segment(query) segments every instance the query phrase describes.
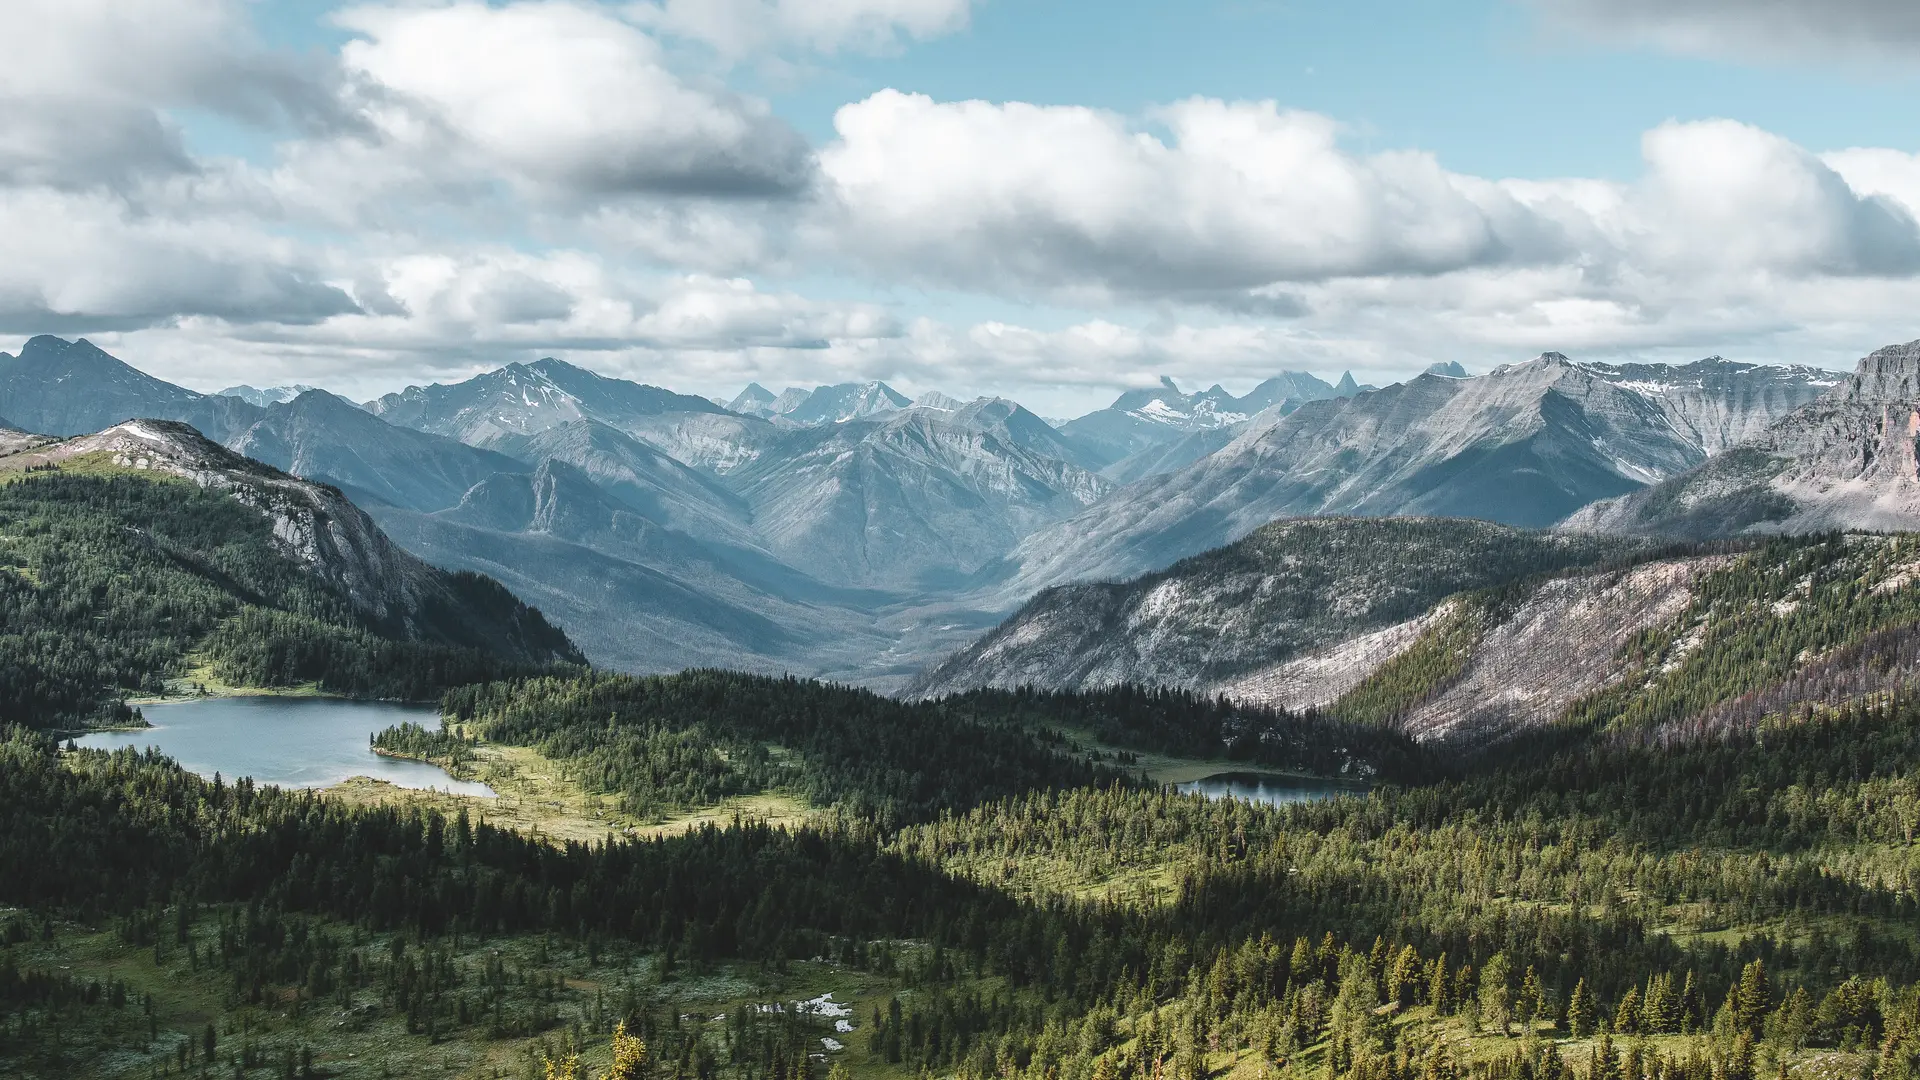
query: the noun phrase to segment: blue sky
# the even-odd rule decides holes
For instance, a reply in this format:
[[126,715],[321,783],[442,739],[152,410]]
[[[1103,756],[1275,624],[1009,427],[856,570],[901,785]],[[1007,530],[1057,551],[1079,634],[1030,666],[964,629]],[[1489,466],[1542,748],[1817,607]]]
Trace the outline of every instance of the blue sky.
[[0,230],[14,249],[0,278],[0,348],[37,330],[89,334],[148,369],[192,385],[280,381],[328,384],[358,397],[544,353],[695,392],[884,377],[906,389],[1014,395],[1054,414],[1088,407],[1160,375],[1242,389],[1285,367],[1385,381],[1449,359],[1479,371],[1550,348],[1597,359],[1727,356],[1836,365],[1901,336],[1920,296],[1920,139],[1912,119],[1920,17],[1890,0],[1515,0],[1167,3],[970,0],[539,0],[339,6],[314,0],[23,0],[0,15],[0,31],[49,43],[1,81]]

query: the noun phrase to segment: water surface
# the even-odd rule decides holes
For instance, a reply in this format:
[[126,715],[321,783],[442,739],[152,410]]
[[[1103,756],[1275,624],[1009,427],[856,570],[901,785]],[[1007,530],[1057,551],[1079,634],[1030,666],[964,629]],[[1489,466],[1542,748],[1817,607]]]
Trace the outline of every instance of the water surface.
[[1329,799],[1342,795],[1363,793],[1363,789],[1339,782],[1281,775],[1249,772],[1227,772],[1176,785],[1181,793],[1200,793],[1212,798],[1233,798],[1270,805],[1280,805]]
[[154,747],[197,774],[210,778],[217,772],[229,781],[247,775],[257,783],[306,788],[323,788],[355,776],[368,776],[404,787],[486,797],[495,794],[484,784],[457,780],[437,766],[379,756],[369,748],[369,735],[407,720],[436,729],[438,712],[430,707],[311,698],[233,697],[146,706],[141,709],[152,728],[136,731],[91,733],[76,740],[79,746],[112,750],[123,746]]

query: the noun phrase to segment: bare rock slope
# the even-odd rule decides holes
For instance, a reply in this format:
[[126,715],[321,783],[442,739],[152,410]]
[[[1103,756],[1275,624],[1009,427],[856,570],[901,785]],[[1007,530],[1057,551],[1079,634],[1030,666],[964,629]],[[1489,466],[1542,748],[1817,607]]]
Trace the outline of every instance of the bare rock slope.
[[[928,671],[911,688],[917,695],[934,696],[983,687],[1091,688],[1136,683],[1214,690],[1276,673],[1276,665],[1424,615],[1450,595],[1628,554],[1633,544],[1591,537],[1562,536],[1458,519],[1320,518],[1277,521],[1236,543],[1132,581],[1056,587],[1039,595],[985,637]],[[1338,662],[1326,664],[1326,686],[1339,686]],[[1312,683],[1304,668],[1293,677]],[[1416,635],[1401,631],[1402,647]]]
[[1702,466],[1641,491],[1586,507],[1568,516],[1563,528],[1576,531],[1646,534],[1704,538],[1756,533],[1807,533],[1838,529],[1909,530],[1920,528],[1920,460],[1916,459],[1915,440],[1920,431],[1920,341],[1883,348],[1862,359],[1855,373],[1815,401],[1798,408]]

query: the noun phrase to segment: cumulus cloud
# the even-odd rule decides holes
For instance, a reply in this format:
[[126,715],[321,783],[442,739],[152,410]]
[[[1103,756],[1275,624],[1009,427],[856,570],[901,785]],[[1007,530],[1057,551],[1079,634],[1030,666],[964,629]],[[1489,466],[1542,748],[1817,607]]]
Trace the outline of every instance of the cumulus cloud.
[[1608,40],[1649,43],[1675,51],[1699,55],[1756,55],[1792,59],[1852,56],[1905,57],[1920,49],[1920,8],[1905,0],[1530,0],[1535,6],[1566,27]]
[[206,390],[242,381],[314,383],[363,400],[419,380],[459,379],[504,363],[552,354],[571,358],[602,371],[687,391],[721,392],[738,383],[778,372],[820,374],[860,358],[897,354],[887,346],[908,332],[888,311],[872,304],[818,301],[795,293],[765,290],[748,281],[699,275],[635,278],[585,252],[560,252],[534,256],[503,249],[397,257],[365,268],[353,291],[387,297],[384,307],[362,301],[358,310],[305,325],[198,317],[184,318],[165,328],[100,333],[97,342],[165,378]]
[[968,102],[946,103],[889,90],[841,109],[835,118],[838,139],[821,153],[821,170],[836,203],[823,227],[845,251],[889,271],[954,285],[1053,289],[1062,283],[1120,295],[1199,294],[1339,276],[1436,273],[1478,264],[1549,257],[1561,246],[1550,222],[1529,213],[1496,185],[1448,173],[1427,153],[1399,152],[1361,157],[1340,148],[1336,123],[1320,115],[1280,110],[1275,104],[1190,99],[1159,114],[1171,137],[1165,140],[1117,115],[1087,108]]
[[69,193],[46,188],[0,190],[0,234],[6,237],[8,258],[0,261],[0,329],[29,333],[57,329],[79,332],[167,323],[183,317],[210,316],[238,322],[267,321],[304,325],[358,309],[349,294],[325,280],[325,266],[288,243],[263,236],[247,225],[206,218],[186,220],[134,211],[118,196],[105,192]]
[[537,195],[544,190],[588,196],[646,193],[723,196],[786,194],[807,182],[811,158],[803,140],[759,103],[715,85],[697,85],[668,70],[655,39],[600,6],[549,0],[496,7],[470,2],[441,6],[358,7],[339,14],[338,23],[362,36],[344,46],[340,57],[347,71],[365,82],[367,118],[391,144],[464,165],[488,166]]
[[796,48],[823,53],[846,51],[881,52],[892,50],[907,40],[924,40],[960,30],[968,23],[972,0],[658,0],[632,6],[636,21],[677,37],[700,41],[729,58]]
[[338,120],[319,72],[297,58],[271,56],[253,39],[241,0],[11,0],[0,8],[0,40],[16,43],[0,71],[0,184],[32,184],[78,188],[102,184],[125,188],[145,177],[189,172],[195,167],[164,109],[194,106],[262,125],[292,121],[310,130]]
[[[817,226],[819,242],[875,271],[1018,297],[1183,300],[1249,314],[1301,317],[1314,309],[1310,286],[1378,279],[1427,279],[1492,271],[1572,289],[1562,300],[1608,299],[1637,282],[1671,292],[1671,279],[1907,275],[1920,271],[1920,234],[1910,200],[1920,192],[1907,173],[1901,197],[1854,188],[1834,165],[1771,133],[1730,121],[1664,124],[1643,139],[1644,176],[1636,183],[1496,181],[1446,172],[1428,155],[1404,152],[1360,156],[1341,148],[1332,119],[1261,104],[1192,99],[1162,111],[1167,139],[1113,115],[1083,108],[937,101],[888,90],[839,111],[837,141],[822,151],[820,168],[832,201]],[[1899,171],[1857,155],[1847,160],[1854,175]]]
[[1920,231],[1910,210],[1888,197],[1858,192],[1830,165],[1782,137],[1730,120],[1686,124],[1668,123],[1647,134],[1642,142],[1649,173],[1642,199],[1628,208],[1643,236],[1638,247],[1661,264],[1745,266],[1798,274],[1905,275],[1920,270]]

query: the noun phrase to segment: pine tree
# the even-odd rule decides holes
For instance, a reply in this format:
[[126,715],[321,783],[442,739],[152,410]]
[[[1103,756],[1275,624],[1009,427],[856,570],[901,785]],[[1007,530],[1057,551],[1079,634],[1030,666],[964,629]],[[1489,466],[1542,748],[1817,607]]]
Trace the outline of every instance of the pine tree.
[[1495,952],[1487,961],[1480,974],[1479,1005],[1482,1020],[1504,1037],[1509,1035],[1512,1016],[1512,1001],[1510,987],[1510,964],[1504,952]]
[[1593,1033],[1595,1017],[1595,1006],[1585,980],[1582,978],[1577,981],[1569,999],[1567,1011],[1567,1024],[1570,1034],[1577,1039],[1585,1038]]
[[1763,961],[1756,959],[1744,967],[1734,998],[1734,1021],[1739,1031],[1757,1035],[1766,1014],[1771,1009],[1771,991],[1769,981]]
[[1543,1010],[1544,1004],[1542,992],[1533,966],[1529,965],[1526,970],[1516,1004],[1517,1015],[1526,1033],[1531,1033]]
[[1637,987],[1630,986],[1617,1005],[1613,1016],[1612,1031],[1617,1034],[1634,1034],[1640,1030],[1641,996]]

